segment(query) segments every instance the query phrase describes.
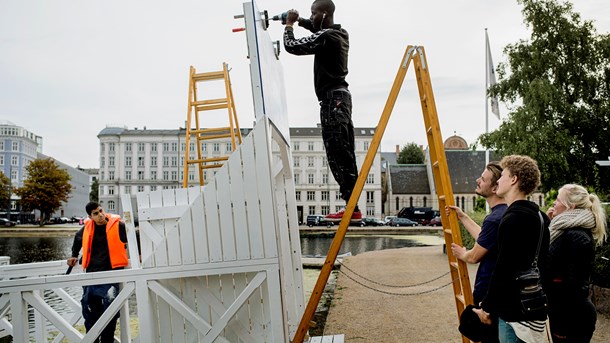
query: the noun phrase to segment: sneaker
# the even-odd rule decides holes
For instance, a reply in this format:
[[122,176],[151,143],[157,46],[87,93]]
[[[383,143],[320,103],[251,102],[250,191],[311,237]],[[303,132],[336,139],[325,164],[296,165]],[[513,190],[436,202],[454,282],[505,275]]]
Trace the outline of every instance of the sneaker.
[[[325,221],[332,222],[340,222],[346,210],[342,210],[336,213],[332,213],[325,216]],[[357,221],[361,221],[362,219],[362,214],[360,210],[353,212],[351,219],[352,222]]]

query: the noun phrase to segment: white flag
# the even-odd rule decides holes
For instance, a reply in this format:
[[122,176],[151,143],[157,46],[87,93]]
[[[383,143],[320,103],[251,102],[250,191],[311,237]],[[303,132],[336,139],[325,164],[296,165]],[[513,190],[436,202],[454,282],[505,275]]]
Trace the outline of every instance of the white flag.
[[[485,86],[488,88],[496,84],[495,68],[493,64],[491,53],[487,31],[485,31],[486,37],[487,59],[487,80],[488,84]],[[491,108],[492,113],[494,113],[499,120],[500,116],[498,98],[494,96],[490,98]]]

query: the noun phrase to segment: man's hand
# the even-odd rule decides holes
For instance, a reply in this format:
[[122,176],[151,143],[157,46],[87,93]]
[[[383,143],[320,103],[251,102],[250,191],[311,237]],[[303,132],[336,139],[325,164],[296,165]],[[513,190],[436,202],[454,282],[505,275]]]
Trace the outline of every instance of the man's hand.
[[292,9],[287,12],[288,14],[286,20],[286,25],[292,26],[295,22],[297,22],[299,18],[299,14],[297,10]]
[[71,257],[67,259],[67,265],[72,266],[70,267],[74,267],[77,264],[78,260],[78,258],[76,257]]
[[447,216],[449,216],[450,210],[455,210],[457,217],[460,221],[465,215],[465,214],[460,207],[456,206],[448,205],[449,206],[445,206],[445,211]]
[[491,325],[492,323],[492,321],[489,313],[485,312],[481,307],[481,309],[473,308],[473,312],[475,312],[479,317],[480,321],[484,324]]
[[462,260],[467,251],[466,248],[463,247],[454,243],[451,244],[451,249],[454,256],[459,259]]

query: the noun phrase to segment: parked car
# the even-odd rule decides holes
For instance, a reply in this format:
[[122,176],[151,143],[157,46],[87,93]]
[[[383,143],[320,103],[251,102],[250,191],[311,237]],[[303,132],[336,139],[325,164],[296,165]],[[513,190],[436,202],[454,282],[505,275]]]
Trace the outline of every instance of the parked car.
[[386,216],[384,220],[384,225],[389,225],[390,221],[395,218],[397,217],[395,216]]
[[382,226],[386,224],[382,221],[377,219],[378,218],[372,218],[368,217],[362,219],[362,226]]
[[395,218],[390,221],[389,225],[398,227],[401,226],[418,226],[418,223],[409,219],[405,218]]
[[306,223],[309,227],[318,226],[326,226],[328,227],[333,225],[333,223],[325,220],[323,215],[308,215],[307,218]]
[[442,224],[441,217],[435,217],[428,221],[427,225],[430,226],[442,226]]
[[12,221],[5,218],[0,218],[0,226],[11,227],[16,225],[16,223]]

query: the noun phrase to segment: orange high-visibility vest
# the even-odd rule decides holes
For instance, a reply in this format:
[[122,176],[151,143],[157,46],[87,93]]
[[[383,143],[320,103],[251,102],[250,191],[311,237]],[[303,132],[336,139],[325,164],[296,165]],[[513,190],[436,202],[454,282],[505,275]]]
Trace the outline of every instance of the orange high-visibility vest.
[[[106,225],[106,234],[108,245],[110,260],[112,268],[123,267],[127,266],[129,262],[127,252],[125,248],[125,243],[120,240],[119,227],[120,215],[105,214],[108,221]],[[82,264],[83,268],[86,269],[90,261],[90,253],[95,227],[95,222],[88,218],[85,222],[85,226],[82,241],[82,251],[83,249]]]

